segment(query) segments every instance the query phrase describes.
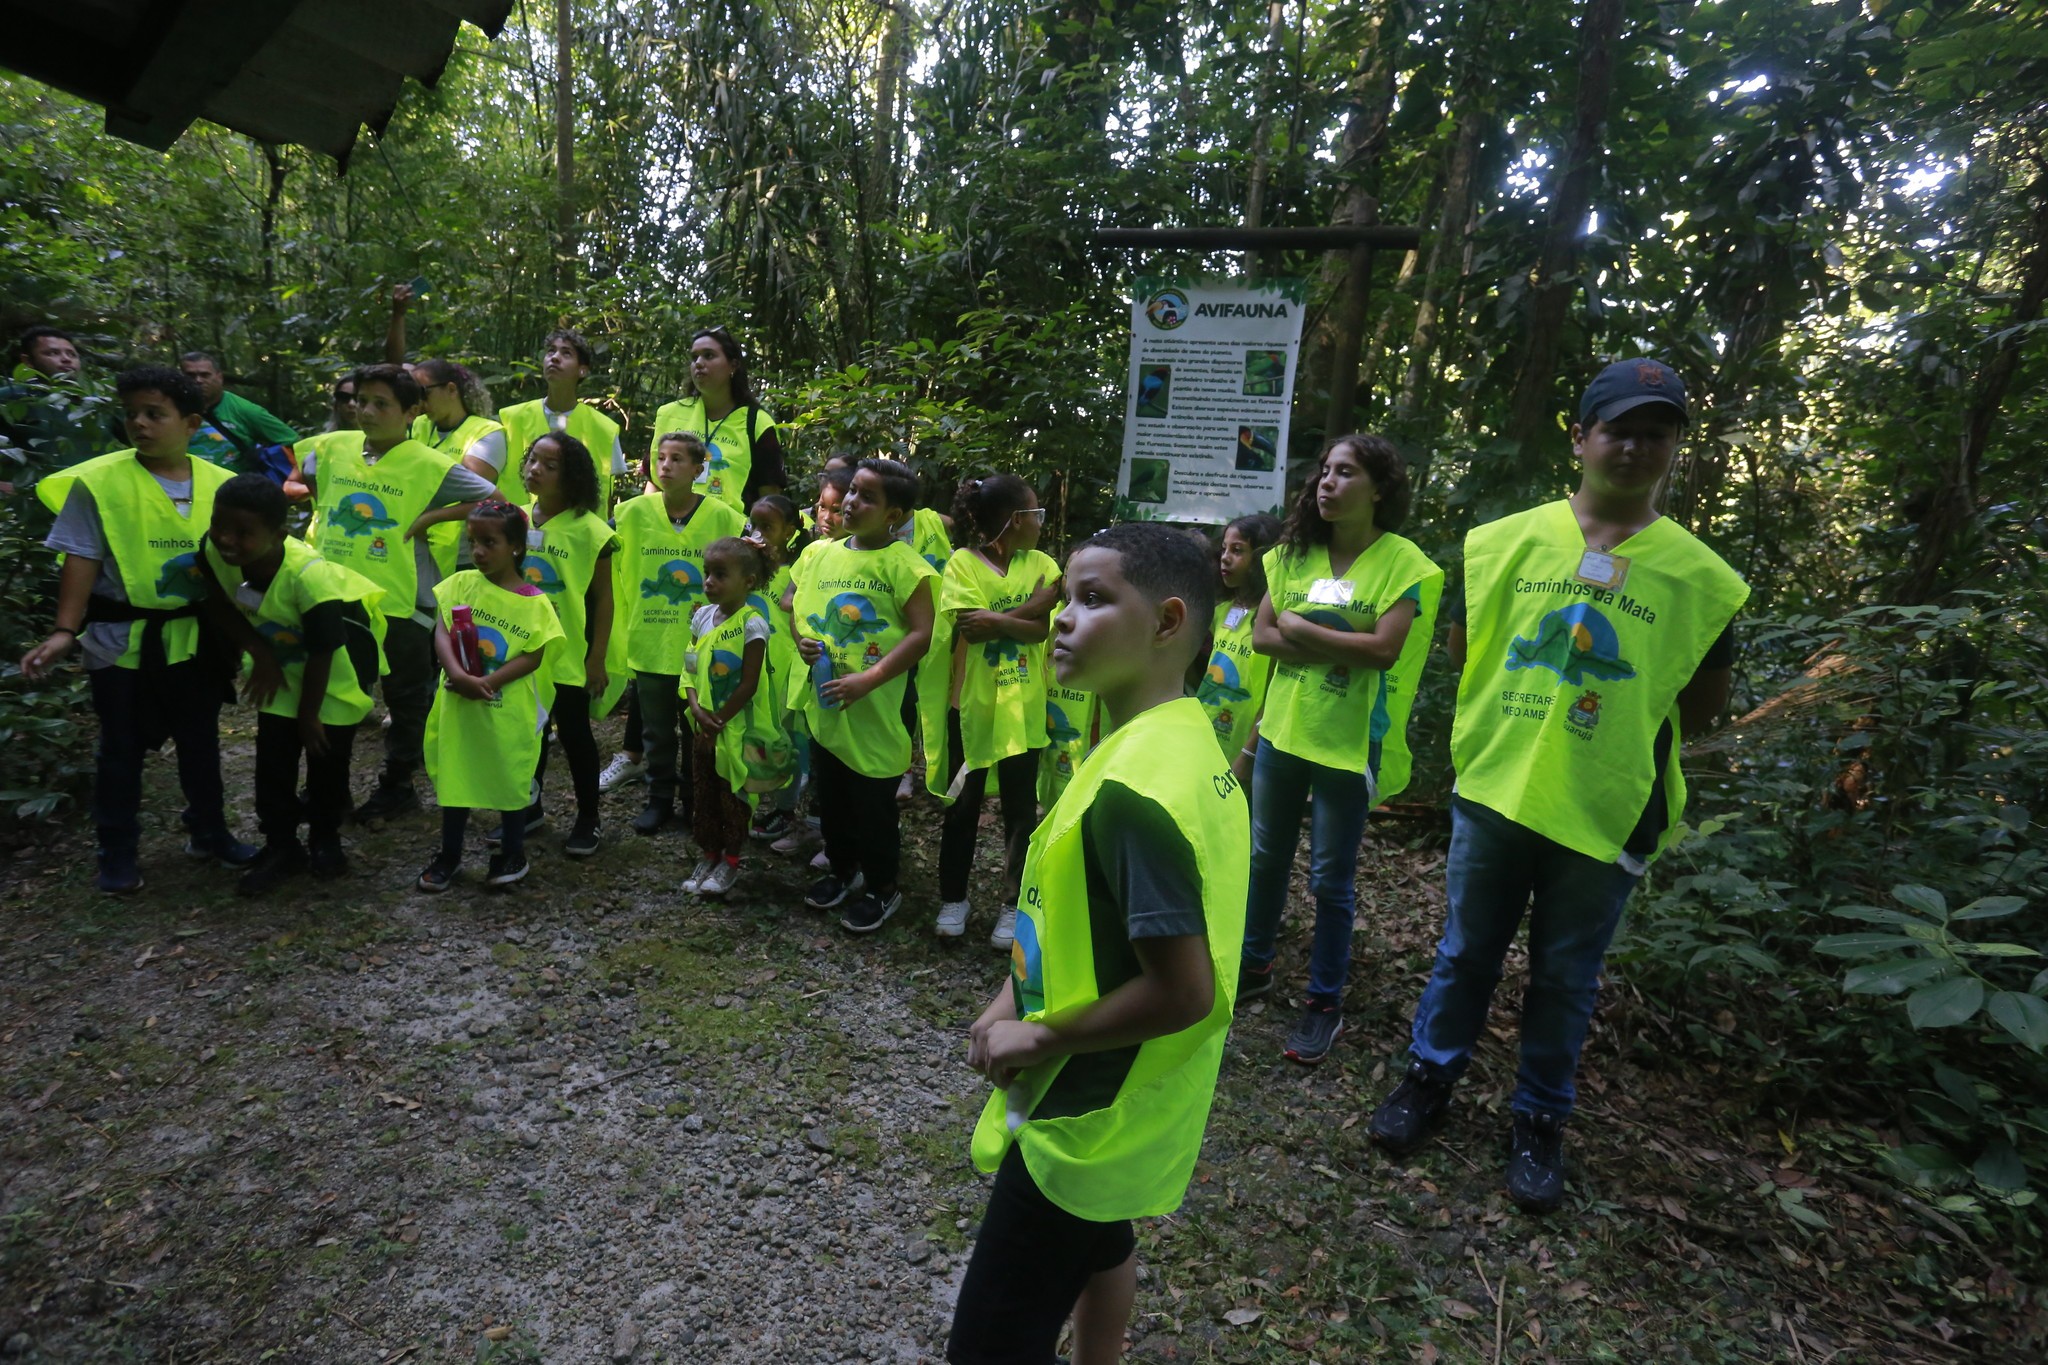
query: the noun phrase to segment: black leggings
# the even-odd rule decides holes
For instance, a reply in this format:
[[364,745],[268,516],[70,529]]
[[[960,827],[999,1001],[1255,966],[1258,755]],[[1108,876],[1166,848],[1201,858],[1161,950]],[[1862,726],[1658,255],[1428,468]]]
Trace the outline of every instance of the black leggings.
[[[442,811],[442,843],[440,859],[448,869],[460,867],[463,855],[464,839],[471,813],[470,808],[444,807]],[[500,852],[507,867],[516,867],[523,857],[526,812],[522,809],[502,813],[500,836]]]
[[865,875],[868,890],[883,893],[896,890],[900,865],[899,808],[894,796],[899,777],[868,777],[855,771],[813,737],[811,747],[814,802],[821,819],[821,832],[833,875],[845,882],[857,869]]
[[[599,754],[591,727],[589,691],[585,686],[556,685],[554,706],[549,716],[548,729],[558,738],[567,762],[577,805],[575,830],[585,832],[596,828],[599,811]],[[536,785],[543,788],[548,764],[549,738],[545,734],[535,774]]]
[[[1037,820],[1036,791],[1038,751],[1029,750],[997,761],[994,767],[997,776],[1006,858],[1003,880],[1004,905],[1014,905],[1028,844]],[[979,819],[989,768],[968,770],[958,797],[944,814],[940,854],[939,883],[941,901],[966,901],[978,833]],[[964,762],[959,711],[955,708],[948,713],[949,747],[957,762]]]
[[1130,1220],[1105,1223],[1087,1221],[1057,1206],[1038,1188],[1015,1145],[1001,1162],[959,1293],[946,1358],[953,1365],[1052,1365],[1060,1331],[1093,1276],[1121,1266],[1135,1251],[1135,1234]]

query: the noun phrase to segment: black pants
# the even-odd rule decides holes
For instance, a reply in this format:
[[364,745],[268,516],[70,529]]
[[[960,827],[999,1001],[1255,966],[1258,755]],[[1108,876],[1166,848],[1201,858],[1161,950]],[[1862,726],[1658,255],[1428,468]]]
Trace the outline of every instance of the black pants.
[[304,815],[314,844],[333,843],[350,808],[350,766],[356,725],[326,725],[328,753],[323,756],[305,750],[297,719],[263,712],[257,718],[254,795],[259,827],[266,843],[277,848],[296,844],[301,814],[298,793],[300,755],[304,751],[309,808]]
[[946,1358],[953,1365],[1053,1365],[1058,1335],[1092,1276],[1122,1265],[1135,1250],[1135,1235],[1129,1220],[1101,1224],[1082,1219],[1055,1204],[1038,1188],[1015,1145],[1001,1163],[959,1293]]
[[640,734],[636,740],[629,733],[628,752],[641,752],[648,768],[650,805],[679,807],[687,824],[693,804],[693,746],[684,716],[684,704],[679,692],[680,677],[653,673],[636,676],[632,690],[636,698]]
[[895,797],[898,777],[869,777],[856,772],[815,738],[811,742],[812,781],[826,853],[834,876],[844,880],[861,870],[871,891],[884,892],[896,890],[900,865],[899,809]]
[[[1037,821],[1036,782],[1039,753],[1029,750],[998,761],[994,766],[997,777],[1006,858],[1004,882],[1006,896],[1014,900],[1016,884],[1020,881],[1027,847]],[[981,810],[989,768],[969,769],[958,797],[944,814],[940,854],[939,887],[942,901],[956,902],[967,899]],[[949,748],[958,763],[963,752],[959,712],[956,707],[948,712]]]
[[[590,695],[586,687],[557,685],[554,704],[548,720],[548,730],[558,738],[567,762],[577,807],[575,829],[579,831],[594,829],[599,821],[599,757],[590,717]],[[549,736],[545,733],[535,775],[536,786],[543,786],[548,763]]]
[[644,739],[640,699],[640,680],[638,674],[625,690],[623,701],[625,718],[621,749],[628,754],[644,753]]
[[[470,808],[444,807],[442,811],[442,843],[440,859],[450,870],[459,867],[463,858],[464,840],[471,813]],[[500,836],[500,854],[508,867],[516,867],[523,858],[526,812],[522,809],[502,813]]]
[[[382,784],[407,787],[423,760],[423,739],[425,726],[439,678],[439,668],[433,652],[433,630],[405,616],[393,616],[388,621],[384,649],[389,671],[382,680],[383,697],[392,722],[385,732]],[[334,666],[345,666],[338,658]]]
[[138,845],[143,762],[146,751],[155,747],[145,739],[154,721],[167,728],[175,750],[180,785],[186,801],[185,821],[194,836],[208,838],[225,833],[224,792],[219,759],[218,717],[221,704],[220,682],[195,659],[154,671],[146,681],[141,670],[113,666],[87,670],[91,697],[99,723],[91,809],[101,849],[134,851]]

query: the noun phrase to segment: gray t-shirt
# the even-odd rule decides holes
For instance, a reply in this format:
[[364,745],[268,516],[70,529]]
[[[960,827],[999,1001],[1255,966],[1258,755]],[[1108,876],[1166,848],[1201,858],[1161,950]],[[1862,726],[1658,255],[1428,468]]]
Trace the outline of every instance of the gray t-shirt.
[[[462,452],[446,452],[454,455],[459,460],[474,457],[486,464],[495,471],[503,472],[506,458],[506,441],[502,429],[488,433],[472,442]],[[437,429],[438,438],[445,439],[450,432]]]
[[[129,601],[109,545],[95,499],[83,479],[72,484],[64,504],[45,541],[47,549],[99,562],[99,572],[90,593],[121,604]],[[112,667],[128,649],[133,622],[92,622],[77,636],[87,669]],[[191,517],[192,480],[175,481],[153,474],[181,516]]]
[[[458,463],[450,465],[426,510],[480,501],[497,495],[496,485]],[[427,537],[421,536],[413,540],[417,579],[416,597],[412,619],[420,625],[432,626],[436,607],[434,589],[442,577],[432,557]],[[303,461],[303,475],[309,483],[317,482],[317,452],[312,452]],[[467,539],[463,537],[458,550],[458,568],[470,563]],[[365,464],[375,465],[380,457],[366,448],[364,454]]]

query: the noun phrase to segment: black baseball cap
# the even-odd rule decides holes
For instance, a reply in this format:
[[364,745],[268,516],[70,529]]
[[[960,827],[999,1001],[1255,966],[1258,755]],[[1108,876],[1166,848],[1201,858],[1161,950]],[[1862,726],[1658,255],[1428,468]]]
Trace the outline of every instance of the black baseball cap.
[[1579,410],[1579,425],[1585,427],[1595,420],[1611,421],[1628,411],[1647,404],[1659,403],[1676,409],[1682,423],[1689,419],[1684,382],[1675,370],[1657,359],[1642,358],[1612,363],[1599,372],[1584,391]]

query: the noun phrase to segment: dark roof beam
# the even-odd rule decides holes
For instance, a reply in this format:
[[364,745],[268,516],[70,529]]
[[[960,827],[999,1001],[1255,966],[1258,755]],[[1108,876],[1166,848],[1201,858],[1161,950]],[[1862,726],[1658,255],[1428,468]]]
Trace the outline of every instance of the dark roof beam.
[[108,104],[107,131],[156,150],[167,150],[213,98],[235,81],[245,64],[288,22],[303,0],[189,0],[178,12],[125,96]]

